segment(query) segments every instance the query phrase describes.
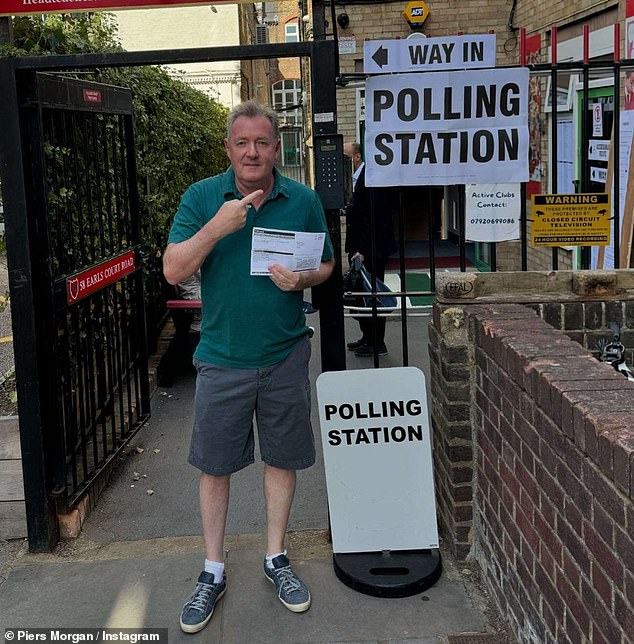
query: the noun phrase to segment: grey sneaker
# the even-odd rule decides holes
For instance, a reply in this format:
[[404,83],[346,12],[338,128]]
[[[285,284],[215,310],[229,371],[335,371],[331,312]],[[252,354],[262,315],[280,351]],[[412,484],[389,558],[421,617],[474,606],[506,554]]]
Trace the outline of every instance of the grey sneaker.
[[290,566],[288,558],[284,554],[276,556],[272,561],[272,568],[268,566],[265,558],[264,565],[264,572],[267,578],[275,585],[279,599],[291,612],[303,612],[309,609],[311,602],[310,592],[304,583],[293,571]]
[[226,574],[219,583],[215,583],[214,574],[203,571],[200,575],[193,593],[183,607],[180,619],[180,626],[183,631],[187,633],[196,633],[203,629],[211,619],[216,605],[219,600],[224,594],[226,590]]

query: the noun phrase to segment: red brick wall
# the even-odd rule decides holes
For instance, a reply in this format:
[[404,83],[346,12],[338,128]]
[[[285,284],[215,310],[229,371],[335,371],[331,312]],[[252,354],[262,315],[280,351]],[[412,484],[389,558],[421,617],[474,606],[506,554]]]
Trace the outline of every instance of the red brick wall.
[[[524,305],[436,306],[430,348],[432,359],[432,401],[438,502],[443,534],[460,556],[470,548],[519,641],[538,644],[577,642],[623,644],[634,641],[634,385],[606,365],[595,360],[581,345],[543,321]],[[464,404],[471,407],[470,423],[448,409]],[[464,460],[453,460],[452,449],[462,447]],[[466,385],[471,393],[466,403],[459,401]],[[473,452],[472,475],[469,479],[469,452]],[[450,379],[462,373],[462,384]]]

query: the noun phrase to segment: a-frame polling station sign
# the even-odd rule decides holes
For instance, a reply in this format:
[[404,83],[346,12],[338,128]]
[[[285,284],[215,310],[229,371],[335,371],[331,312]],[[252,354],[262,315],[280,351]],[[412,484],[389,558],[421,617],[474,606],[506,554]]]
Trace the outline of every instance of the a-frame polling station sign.
[[496,49],[496,34],[481,34],[479,35],[453,36],[438,38],[399,39],[368,41],[364,42],[364,72],[368,74],[469,69],[495,67]]
[[415,367],[367,369],[322,373],[317,380],[320,420],[334,553],[351,553],[414,550],[438,548],[438,538],[431,447],[424,374]]

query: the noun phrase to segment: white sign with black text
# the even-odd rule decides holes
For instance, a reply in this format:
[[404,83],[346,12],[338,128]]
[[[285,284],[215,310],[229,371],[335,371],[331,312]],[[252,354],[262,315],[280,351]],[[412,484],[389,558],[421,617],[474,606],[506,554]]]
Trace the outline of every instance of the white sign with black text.
[[332,535],[333,553],[345,553],[438,548],[438,537],[429,426],[424,374],[413,366],[396,368],[368,369],[321,373],[317,380],[317,392]]
[[366,130],[365,139],[366,161],[366,186],[429,185],[448,185],[472,183],[521,182],[528,180],[529,137],[528,128],[528,68],[506,68],[476,71],[446,72],[374,76],[368,79],[366,85]]
[[602,161],[609,161],[610,140],[590,139],[588,143],[588,156],[589,160]]
[[431,37],[416,39],[397,39],[364,41],[364,72],[374,74],[380,73],[413,72],[495,67],[496,59],[496,34]]
[[607,168],[602,168],[591,166],[590,169],[590,180],[593,182],[606,184],[607,180]]
[[482,242],[496,242],[520,239],[521,196],[519,183],[512,184],[472,184],[465,186],[466,196],[466,217],[465,236],[467,240]]

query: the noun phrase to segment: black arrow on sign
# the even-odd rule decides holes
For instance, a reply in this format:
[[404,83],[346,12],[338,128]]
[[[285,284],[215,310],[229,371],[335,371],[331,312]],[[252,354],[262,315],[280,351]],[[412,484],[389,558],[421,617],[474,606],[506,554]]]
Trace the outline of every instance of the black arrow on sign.
[[383,66],[388,64],[388,49],[380,46],[374,54],[372,58],[377,65],[382,68]]

